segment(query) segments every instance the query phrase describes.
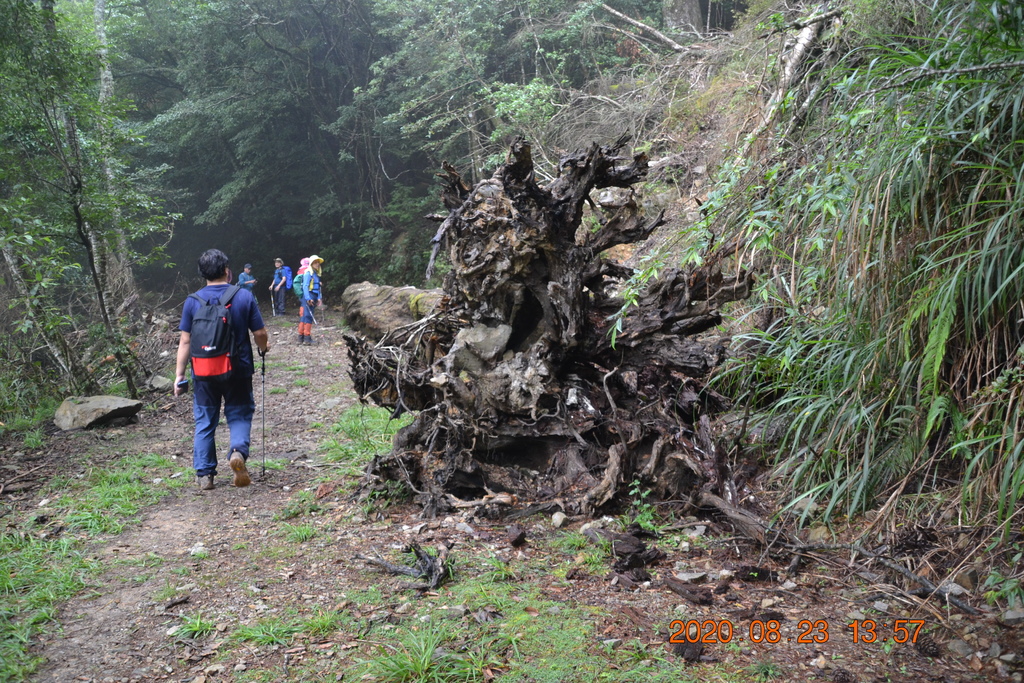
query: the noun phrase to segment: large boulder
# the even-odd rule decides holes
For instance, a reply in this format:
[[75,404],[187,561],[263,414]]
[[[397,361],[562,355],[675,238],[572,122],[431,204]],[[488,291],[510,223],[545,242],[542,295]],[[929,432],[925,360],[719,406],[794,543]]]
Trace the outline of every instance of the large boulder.
[[112,396],[89,396],[66,398],[56,411],[54,421],[57,427],[63,430],[91,427],[108,422],[117,418],[130,418],[135,416],[145,404],[141,401]]
[[348,324],[352,329],[375,341],[381,339],[387,332],[421,319],[430,312],[441,296],[440,290],[424,290],[409,286],[403,287],[394,287],[366,282],[351,284],[342,294],[341,305]]

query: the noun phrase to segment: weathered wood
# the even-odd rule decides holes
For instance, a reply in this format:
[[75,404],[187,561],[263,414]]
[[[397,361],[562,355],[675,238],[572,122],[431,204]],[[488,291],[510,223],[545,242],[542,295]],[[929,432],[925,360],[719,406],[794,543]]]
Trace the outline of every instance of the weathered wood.
[[360,282],[347,286],[341,297],[341,306],[347,322],[352,329],[373,340],[380,340],[389,332],[402,326],[412,324],[428,315],[440,297],[439,290],[425,290],[412,287],[394,287],[366,282]]
[[[511,146],[504,166],[470,189],[447,164],[442,179],[442,201],[447,210],[433,240],[436,255],[444,251],[450,266],[437,305],[426,319],[388,332],[375,345],[353,335],[347,336],[354,385],[362,397],[396,411],[420,411],[415,420],[396,435],[391,452],[371,463],[370,475],[404,482],[429,516],[506,493],[525,506],[550,504],[569,513],[594,511],[610,504],[637,477],[663,499],[689,500],[711,481],[717,494],[729,475],[720,454],[702,451],[694,424],[703,416],[727,409],[728,401],[705,386],[706,375],[725,358],[724,344],[694,337],[721,323],[721,306],[749,295],[753,278],[733,265],[726,273],[719,264],[735,250],[735,244],[707,256],[704,266],[668,270],[642,292],[638,307],[623,320],[614,345],[610,334],[613,315],[624,307],[616,293],[633,272],[601,255],[610,247],[645,239],[665,218],[647,216],[631,187],[647,175],[646,155],[620,156],[621,141],[607,148],[596,144],[559,160],[559,176],[544,187],[537,184],[530,145],[520,139]],[[592,191],[610,187],[622,199],[602,206],[590,199]]]
[[416,563],[412,567],[390,563],[382,559],[369,556],[360,553],[355,555],[356,558],[377,566],[391,573],[409,576],[427,580],[421,584],[410,584],[406,587],[418,590],[434,590],[450,577],[450,569],[448,561],[448,556],[454,543],[439,544],[437,556],[432,555],[424,550],[417,544],[412,544],[405,550],[415,555]]

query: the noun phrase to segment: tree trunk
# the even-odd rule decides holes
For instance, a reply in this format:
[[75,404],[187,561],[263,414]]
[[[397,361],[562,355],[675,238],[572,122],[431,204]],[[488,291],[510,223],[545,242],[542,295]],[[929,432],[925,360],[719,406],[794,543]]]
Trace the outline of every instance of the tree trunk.
[[[120,302],[112,313],[116,316],[124,312],[138,299],[134,276],[129,262],[130,246],[120,223],[120,212],[115,210],[112,228],[116,251],[107,250],[103,253],[106,264],[102,269],[105,275],[106,300],[111,303]],[[94,21],[98,47],[97,54],[100,66],[99,83],[99,102],[102,109],[111,101],[113,94],[113,77],[110,65],[106,32],[106,19],[105,0],[94,0]],[[104,141],[101,162],[107,183],[107,192],[113,196],[115,190],[114,173],[107,151],[110,144],[109,126],[102,131]]]
[[[360,395],[397,411],[421,410],[415,421],[396,436],[391,453],[376,460],[370,470],[377,476],[406,482],[429,515],[446,510],[457,498],[480,498],[496,491],[512,493],[522,500],[557,500],[566,510],[591,512],[609,502],[621,488],[637,478],[663,498],[691,496],[708,484],[719,491],[718,458],[706,428],[693,427],[699,416],[722,410],[727,403],[701,381],[723,356],[722,345],[685,336],[701,333],[720,323],[720,305],[749,295],[751,279],[744,271],[726,276],[714,265],[727,254],[711,255],[705,267],[683,271],[670,270],[641,296],[637,313],[624,320],[613,346],[610,320],[625,302],[608,292],[633,272],[600,257],[610,247],[646,239],[664,218],[644,216],[631,187],[647,175],[647,156],[619,157],[621,142],[609,148],[596,146],[560,160],[561,175],[543,188],[536,183],[530,145],[518,139],[494,176],[469,189],[451,167],[446,166],[442,198],[449,211],[435,237],[435,248],[445,248],[451,265],[437,311],[418,324],[392,332],[373,347],[363,338],[347,335],[353,380]],[[600,207],[591,198],[591,191],[602,189]]]
[[[114,355],[131,397],[136,398],[138,393],[129,352],[124,344],[122,331],[115,325],[115,317],[110,302],[109,274],[110,250],[106,235],[89,222],[85,214],[86,190],[84,179],[84,168],[86,160],[82,150],[77,121],[74,116],[55,104],[51,119],[61,123],[53,129],[55,149],[59,155],[64,172],[65,190],[68,196],[69,207],[74,217],[77,234],[86,253],[87,262],[94,286],[97,306],[109,339],[114,345]],[[49,18],[48,27],[52,35],[55,31],[52,0],[44,0],[42,7],[44,14]]]
[[695,34],[699,37],[702,33],[705,23],[699,0],[663,0],[662,7],[663,18],[666,26],[675,31],[681,33]]

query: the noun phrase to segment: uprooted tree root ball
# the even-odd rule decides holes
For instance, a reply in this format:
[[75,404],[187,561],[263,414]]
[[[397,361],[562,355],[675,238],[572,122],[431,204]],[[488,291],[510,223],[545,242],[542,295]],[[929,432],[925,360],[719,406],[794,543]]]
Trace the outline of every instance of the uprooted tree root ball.
[[595,146],[561,159],[558,177],[543,187],[536,182],[530,144],[520,139],[512,145],[506,162],[492,176],[470,189],[452,167],[444,166],[442,199],[448,210],[434,238],[435,252],[445,249],[452,269],[445,275],[442,298],[430,316],[389,333],[376,344],[347,334],[353,383],[363,398],[399,412],[420,411],[413,423],[397,433],[391,452],[374,460],[367,474],[405,483],[429,516],[476,501],[482,506],[556,503],[568,512],[594,513],[636,479],[661,499],[708,501],[728,499],[730,473],[724,456],[711,437],[710,418],[727,407],[727,401],[705,385],[704,378],[725,356],[722,340],[695,338],[721,322],[720,306],[749,296],[753,277],[733,264],[728,275],[723,264],[735,252],[735,244],[723,245],[699,267],[666,270],[642,292],[612,341],[611,328],[625,300],[615,294],[633,272],[603,255],[613,246],[641,241],[664,222],[663,215],[646,217],[632,187],[647,176],[647,156],[619,157],[621,142],[609,147]]

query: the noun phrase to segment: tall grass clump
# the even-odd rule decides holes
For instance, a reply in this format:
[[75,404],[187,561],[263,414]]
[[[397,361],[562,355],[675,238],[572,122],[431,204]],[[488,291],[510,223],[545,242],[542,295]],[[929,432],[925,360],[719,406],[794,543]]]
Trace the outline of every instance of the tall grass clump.
[[739,400],[750,403],[766,421],[782,419],[789,423],[775,464],[796,490],[825,502],[825,514],[855,513],[905,494],[948,489],[957,484],[964,508],[978,517],[992,512],[1005,521],[1024,499],[1024,384],[1024,168],[1024,9],[1015,2],[964,3],[942,0],[931,5],[929,18],[916,6],[912,35],[847,37],[861,42],[821,78],[827,92],[814,106],[821,116],[805,124],[801,138],[784,138],[773,154],[746,163],[744,175],[723,178],[724,186],[750,200],[714,218],[744,236],[744,258],[763,273],[746,352],[717,378]]

